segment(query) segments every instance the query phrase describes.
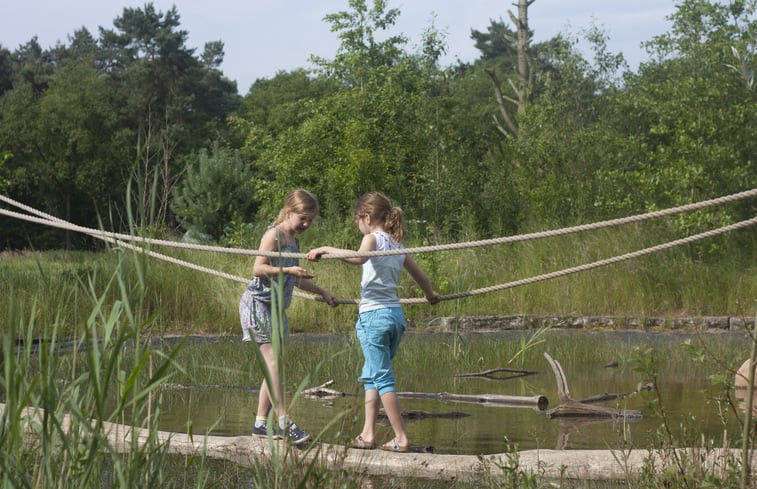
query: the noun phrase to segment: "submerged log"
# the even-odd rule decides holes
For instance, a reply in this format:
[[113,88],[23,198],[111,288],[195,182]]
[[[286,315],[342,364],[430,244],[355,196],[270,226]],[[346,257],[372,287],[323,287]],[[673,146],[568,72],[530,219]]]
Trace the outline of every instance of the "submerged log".
[[[544,395],[530,396],[519,396],[488,394],[475,394],[471,395],[447,393],[396,392],[398,397],[457,402],[464,402],[484,404],[495,404],[507,407],[529,407],[544,411],[548,405],[548,400]],[[328,388],[327,386],[333,385],[334,381],[330,380],[319,386],[303,390],[301,394],[306,398],[317,399],[332,399],[356,395]],[[239,386],[207,385],[167,384],[164,388],[177,389],[206,388],[242,388],[256,392],[257,390]]]
[[579,402],[586,403],[591,403],[602,402],[624,398],[634,394],[640,393],[642,391],[649,391],[653,390],[653,385],[650,383],[640,385],[636,390],[628,393],[605,393],[587,397],[580,400]]
[[[531,407],[542,411],[546,409],[548,405],[548,400],[544,395],[530,396],[519,396],[488,394],[457,394],[444,392],[434,393],[410,392],[396,392],[396,395],[401,398],[422,399],[457,402],[463,402],[483,404],[495,404],[510,407]],[[333,385],[333,380],[329,380],[322,385],[301,391],[305,397],[322,399],[344,397],[352,394],[327,388],[327,386]]]
[[548,400],[544,395],[530,396],[519,396],[488,394],[456,394],[443,392],[435,393],[397,392],[398,397],[418,399],[427,399],[443,401],[447,401],[490,404],[495,404],[510,407],[528,407],[543,410],[547,408],[548,404]]
[[[506,380],[538,374],[538,371],[510,368],[506,368],[495,368],[475,373],[464,373],[455,375],[456,378],[482,378],[488,380]],[[502,376],[494,375],[503,372],[512,374],[514,375]]]
[[[455,412],[435,413],[419,410],[402,410],[401,413],[402,418],[413,420],[436,418],[447,419],[456,419],[470,416],[470,414],[461,412]],[[386,419],[387,417],[384,409],[380,407],[378,414],[378,419]]]
[[549,418],[560,417],[591,417],[620,418],[641,419],[642,415],[640,411],[634,410],[622,410],[601,406],[596,406],[588,404],[575,400],[571,397],[564,372],[560,364],[552,358],[547,352],[543,354],[552,368],[556,378],[558,391],[559,405],[545,413]]

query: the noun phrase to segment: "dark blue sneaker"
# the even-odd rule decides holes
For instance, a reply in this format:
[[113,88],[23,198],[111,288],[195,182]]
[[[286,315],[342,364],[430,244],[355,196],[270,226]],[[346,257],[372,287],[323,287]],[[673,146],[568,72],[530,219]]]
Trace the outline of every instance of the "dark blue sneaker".
[[[261,426],[255,426],[252,432],[252,436],[263,437],[268,437],[267,425]],[[275,427],[272,430],[272,439],[279,439],[283,438],[282,432],[279,428]]]
[[296,445],[300,444],[305,443],[311,440],[311,436],[306,432],[300,428],[293,422],[286,428],[284,433],[286,437],[290,439],[292,443]]

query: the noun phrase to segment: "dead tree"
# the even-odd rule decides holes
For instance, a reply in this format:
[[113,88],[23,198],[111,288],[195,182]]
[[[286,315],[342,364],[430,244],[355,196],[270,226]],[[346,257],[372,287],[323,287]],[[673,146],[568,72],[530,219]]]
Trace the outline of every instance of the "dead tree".
[[506,79],[514,97],[505,94],[494,70],[490,68],[485,70],[492,83],[498,107],[499,116],[493,113],[494,124],[498,131],[505,137],[518,136],[520,131],[515,119],[512,114],[512,105],[518,114],[525,111],[531,91],[532,84],[531,63],[529,52],[531,37],[528,24],[528,7],[536,0],[518,0],[518,4],[512,4],[518,8],[518,14],[517,18],[510,10],[508,14],[510,19],[516,27],[516,37],[505,35],[505,40],[515,47],[517,55],[517,64],[518,84],[514,83],[510,78]]

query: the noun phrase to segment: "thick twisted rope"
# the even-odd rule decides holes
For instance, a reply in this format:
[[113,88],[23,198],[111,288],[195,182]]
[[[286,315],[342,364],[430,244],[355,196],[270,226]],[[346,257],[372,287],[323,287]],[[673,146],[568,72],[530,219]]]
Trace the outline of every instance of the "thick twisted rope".
[[[640,250],[578,266],[494,286],[441,296],[441,300],[450,300],[502,290],[508,289],[568,275],[612,264],[657,252],[678,246],[757,224],[757,216],[750,219],[712,230]],[[408,304],[426,303],[426,299],[406,299]]]
[[[757,216],[750,219],[687,237],[629,253],[570,268],[498,285],[440,296],[440,300],[449,300],[478,295],[543,281],[624,261],[732,231],[756,224]],[[42,224],[78,231],[138,252],[182,266],[243,283],[247,283],[248,279],[208,268],[132,245],[113,236],[132,236],[107,233],[75,225],[22,204],[0,195],[0,199],[13,204],[41,217],[35,217],[0,209],[0,214]],[[753,190],[698,203],[636,216],[552,231],[481,241],[448,245],[417,248],[426,251],[437,251],[474,246],[490,245],[509,242],[553,236],[631,222],[658,217],[685,211],[680,209],[692,210],[708,206],[740,199],[757,194],[757,188]],[[395,253],[380,252],[332,254],[330,258],[339,258],[351,256],[374,256],[390,254],[406,254],[412,249],[408,249]],[[400,299],[401,304],[418,304],[427,302],[425,298]],[[322,301],[321,297],[295,291],[295,295],[311,300]],[[273,253],[272,256],[288,256],[299,258],[305,255],[301,253]],[[358,304],[358,299],[338,299],[337,302],[343,304]],[[158,240],[148,240],[144,238],[135,238],[139,241],[157,244]],[[225,250],[229,248],[213,247]]]
[[[79,227],[81,232],[123,248],[146,254],[151,257],[181,266],[245,284],[249,282],[247,278],[223,272],[169,256],[131,244],[119,239],[114,238],[110,233],[94,232],[97,230],[84,231],[90,229],[74,225],[66,221],[20,203],[19,206],[40,217],[27,215],[0,209],[0,214],[54,227],[74,230]],[[294,295],[310,300],[323,301],[321,297],[311,294],[294,291]],[[358,299],[337,299],[336,302],[340,304],[358,304]],[[272,256],[280,256],[276,254]]]
[[[751,197],[757,196],[757,188],[730,195],[638,215],[553,230],[483,240],[391,250],[364,252],[349,252],[324,255],[321,259],[337,259],[349,257],[366,257],[405,254],[412,254],[480,247],[567,235],[574,233],[639,222],[660,217],[673,215],[723,204]],[[297,258],[305,258],[306,253],[288,253],[266,252],[258,250],[223,247],[154,239],[93,229],[79,226],[57,219],[54,224],[40,221],[25,215],[0,209],[0,214],[50,225],[87,234],[96,237],[102,236],[124,241],[135,241],[141,243],[196,250],[272,257]],[[0,200],[38,215],[38,211],[0,194]]]

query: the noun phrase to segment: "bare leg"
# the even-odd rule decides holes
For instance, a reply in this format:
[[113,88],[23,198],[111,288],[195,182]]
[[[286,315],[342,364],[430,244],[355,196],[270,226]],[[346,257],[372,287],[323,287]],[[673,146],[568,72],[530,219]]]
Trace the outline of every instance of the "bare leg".
[[376,389],[365,390],[365,417],[364,426],[360,436],[367,445],[372,445],[375,441],[375,425],[379,408],[379,397]]
[[[277,401],[278,408],[276,413],[278,417],[286,415],[285,405],[277,369],[276,370],[275,356],[273,346],[269,343],[259,344],[260,351],[264,359],[269,372],[270,378],[274,387],[273,394]],[[265,380],[263,380],[260,391],[257,416],[268,416],[272,404],[272,400],[270,388]]]
[[397,443],[400,447],[404,448],[409,446],[409,440],[404,428],[404,424],[401,415],[401,410],[399,400],[394,390],[381,395],[381,402],[394,432]]

